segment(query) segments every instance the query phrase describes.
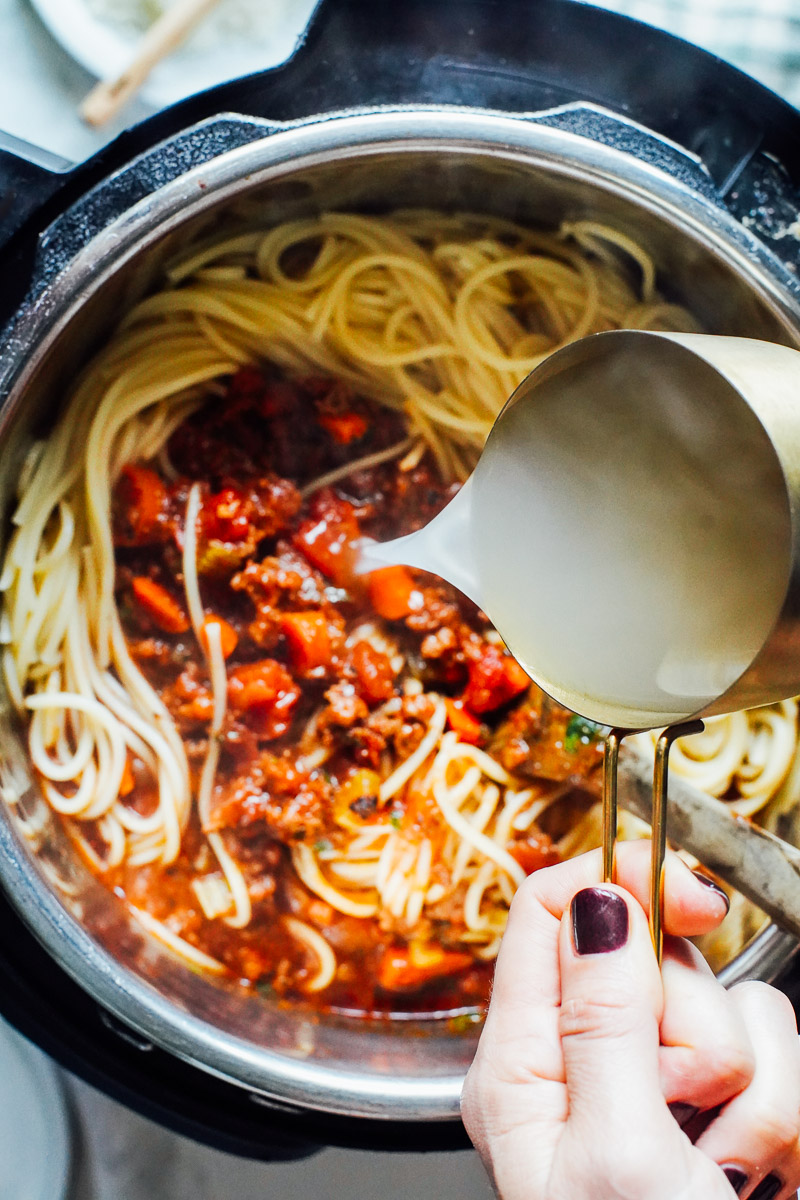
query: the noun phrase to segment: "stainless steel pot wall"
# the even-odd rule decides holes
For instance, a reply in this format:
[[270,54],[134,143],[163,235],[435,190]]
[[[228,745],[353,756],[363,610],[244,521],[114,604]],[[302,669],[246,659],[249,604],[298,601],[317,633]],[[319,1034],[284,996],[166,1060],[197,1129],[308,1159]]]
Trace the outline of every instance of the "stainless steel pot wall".
[[[354,113],[277,128],[231,117],[193,132],[213,148],[203,165],[179,173],[129,209],[124,208],[124,179],[112,180],[116,201],[91,193],[81,211],[70,213],[43,238],[35,291],[23,305],[7,339],[0,383],[4,404],[0,418],[0,484],[5,511],[26,449],[33,435],[47,430],[69,380],[130,304],[159,280],[162,264],[176,249],[213,231],[273,223],[339,207],[378,212],[401,204],[467,208],[552,226],[564,219],[591,216],[634,236],[648,248],[675,298],[691,307],[710,331],[753,336],[800,346],[800,291],[791,270],[719,205],[700,163],[635,126],[590,107],[572,106],[524,119],[469,110]],[[445,1121],[457,1118],[461,1083],[474,1049],[475,1033],[457,1033],[444,1022],[419,1020],[373,1025],[276,1007],[192,973],[132,924],[123,905],[94,879],[77,858],[32,782],[23,743],[6,710],[0,719],[4,805],[0,826],[0,878],[25,921],[56,960],[123,1024],[180,1057],[279,1106],[385,1119]],[[792,939],[768,927],[722,973],[725,982],[774,975],[795,944]],[[246,143],[220,153],[219,141]]]

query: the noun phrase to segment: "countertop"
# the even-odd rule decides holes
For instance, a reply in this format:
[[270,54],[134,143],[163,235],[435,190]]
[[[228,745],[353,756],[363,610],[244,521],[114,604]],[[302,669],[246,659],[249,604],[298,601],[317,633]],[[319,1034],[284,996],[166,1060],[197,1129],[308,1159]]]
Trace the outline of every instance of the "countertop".
[[433,1200],[490,1200],[494,1194],[476,1154],[468,1150],[424,1154],[364,1152],[327,1148],[310,1158],[295,1163],[265,1164],[228,1155],[182,1138],[125,1109],[78,1080],[66,1076],[77,1127],[75,1146],[76,1171],[70,1200],[219,1200],[235,1196],[236,1200],[358,1200],[376,1196],[383,1200]]

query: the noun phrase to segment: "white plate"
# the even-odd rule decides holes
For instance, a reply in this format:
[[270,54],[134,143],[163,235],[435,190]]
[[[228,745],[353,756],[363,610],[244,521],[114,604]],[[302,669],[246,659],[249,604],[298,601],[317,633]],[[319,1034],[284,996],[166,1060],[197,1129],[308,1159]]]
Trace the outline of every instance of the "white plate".
[[[221,0],[219,7],[194,32],[187,42],[156,67],[141,90],[141,98],[156,108],[167,106],[197,92],[234,78],[279,65],[291,56],[319,0],[263,0],[260,6],[252,4],[252,12],[261,11],[251,22],[226,21],[225,7],[235,5],[238,0]],[[31,0],[32,4],[53,35],[74,58],[98,78],[113,78],[127,66],[142,35],[122,24],[98,18],[85,0]]]
[[68,1116],[62,1087],[56,1067],[45,1055],[0,1020],[0,1174],[0,1200],[65,1200],[69,1183],[70,1161],[70,1137]]

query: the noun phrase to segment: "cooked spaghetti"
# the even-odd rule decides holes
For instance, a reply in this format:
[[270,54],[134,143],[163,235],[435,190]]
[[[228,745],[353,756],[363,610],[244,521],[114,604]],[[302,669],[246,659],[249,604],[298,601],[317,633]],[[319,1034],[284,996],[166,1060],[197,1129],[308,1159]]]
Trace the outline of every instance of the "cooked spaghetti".
[[[329,1006],[373,1010],[405,1004],[445,1007],[482,998],[514,890],[528,872],[578,849],[594,836],[598,730],[561,709],[531,685],[479,611],[450,587],[421,572],[392,567],[359,581],[352,571],[360,537],[396,537],[431,519],[469,470],[500,407],[524,375],[558,346],[593,331],[624,326],[691,329],[689,314],[659,296],[650,259],[623,235],[585,221],[546,235],[498,219],[408,211],[380,219],[335,213],[199,246],[170,268],[166,287],[136,306],[79,381],[51,438],[33,447],[23,472],[2,576],[4,672],[11,699],[28,725],[31,760],[47,797],[94,869],[125,897],[139,923],[197,966],[284,994],[317,994]],[[739,801],[780,786],[787,752],[777,728],[730,771],[725,786]]]
[[[728,799],[731,811],[739,816],[752,817],[762,809],[776,793],[788,774],[797,750],[798,705],[796,700],[788,700],[776,705],[706,719],[704,732],[691,738],[677,740],[671,754],[671,770],[689,780],[702,790],[715,797]],[[635,745],[652,755],[660,731],[635,735]]]

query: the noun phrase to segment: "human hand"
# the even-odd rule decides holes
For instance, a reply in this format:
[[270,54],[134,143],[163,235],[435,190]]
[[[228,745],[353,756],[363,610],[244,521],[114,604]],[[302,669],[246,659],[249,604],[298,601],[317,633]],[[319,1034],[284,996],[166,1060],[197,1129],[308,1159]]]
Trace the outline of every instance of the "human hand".
[[[657,967],[647,923],[649,842],[622,844],[618,851],[618,886],[602,885],[599,851],[534,873],[517,892],[498,960],[491,1004],[476,1057],[465,1084],[461,1110],[466,1127],[503,1200],[729,1200],[734,1194],[754,1200],[790,1200],[800,1182],[800,1047],[793,1010],[781,992],[754,981],[724,991],[687,937],[708,932],[721,923],[728,906],[718,889],[704,885],[674,854],[667,860],[664,923],[667,934],[662,972]],[[705,1126],[694,1144],[680,1126],[699,1109]]]

